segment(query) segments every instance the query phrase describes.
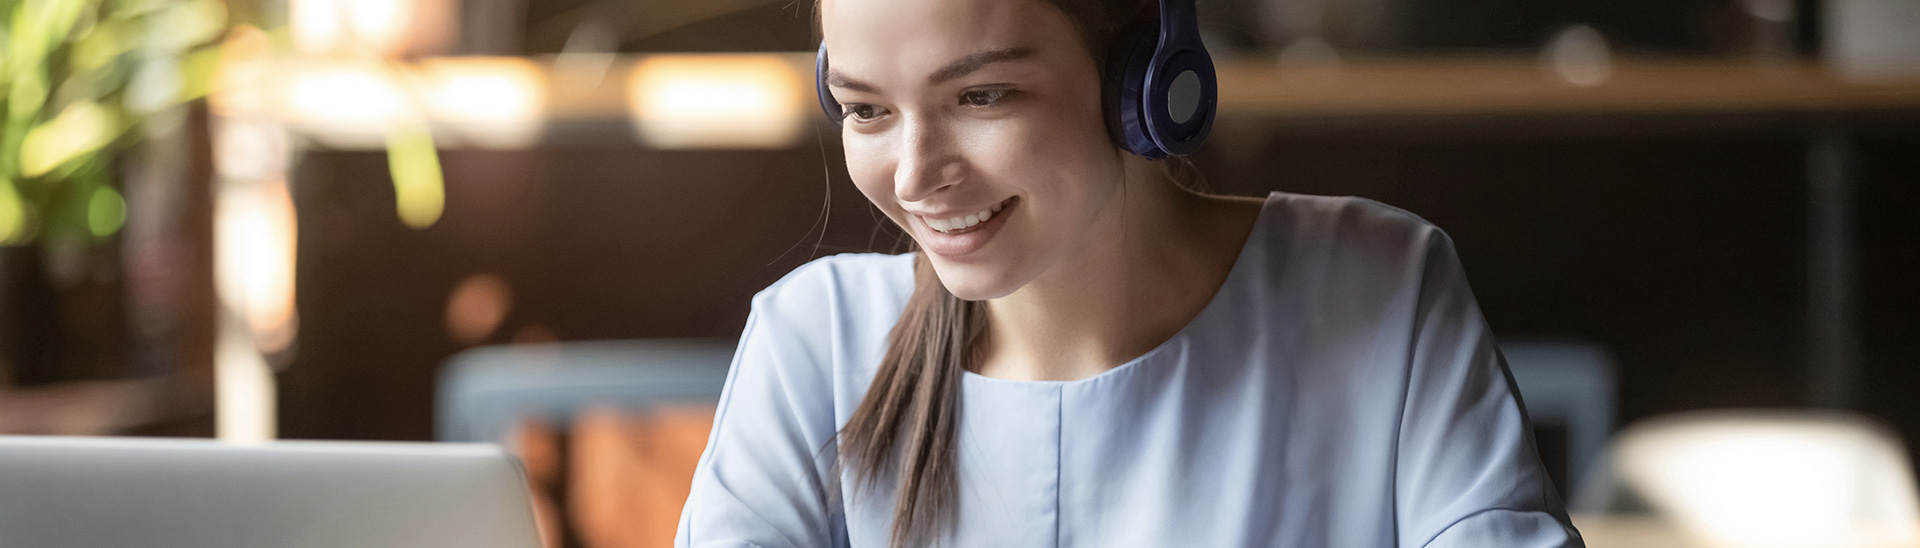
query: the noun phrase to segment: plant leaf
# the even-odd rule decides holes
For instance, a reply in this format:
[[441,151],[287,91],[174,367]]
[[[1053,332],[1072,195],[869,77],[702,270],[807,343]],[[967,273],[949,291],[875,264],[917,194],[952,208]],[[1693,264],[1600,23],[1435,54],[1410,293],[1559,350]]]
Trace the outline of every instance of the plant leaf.
[[387,137],[388,160],[395,190],[397,211],[403,223],[412,228],[423,229],[432,226],[440,216],[444,207],[444,188],[443,175],[430,131],[423,123],[416,125],[403,124],[389,131]]
[[21,144],[20,153],[20,172],[23,177],[38,177],[63,164],[99,149],[112,141],[118,133],[116,116],[109,110],[92,101],[80,101],[68,106],[55,118],[28,131]]

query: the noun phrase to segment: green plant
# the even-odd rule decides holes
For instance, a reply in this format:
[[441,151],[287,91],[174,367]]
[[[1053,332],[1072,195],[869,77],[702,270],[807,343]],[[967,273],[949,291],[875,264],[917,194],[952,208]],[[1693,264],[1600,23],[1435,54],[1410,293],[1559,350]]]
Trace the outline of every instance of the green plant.
[[8,17],[0,27],[0,123],[0,244],[18,244],[49,236],[97,239],[117,233],[125,217],[125,203],[118,190],[114,162],[119,153],[138,143],[146,124],[156,116],[205,95],[219,57],[218,39],[226,27],[227,14],[220,0],[0,0],[0,13]]

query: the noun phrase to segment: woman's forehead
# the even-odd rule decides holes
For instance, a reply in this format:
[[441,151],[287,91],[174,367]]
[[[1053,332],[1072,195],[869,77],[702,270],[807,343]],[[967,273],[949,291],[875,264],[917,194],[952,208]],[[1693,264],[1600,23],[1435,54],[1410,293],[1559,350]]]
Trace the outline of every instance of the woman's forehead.
[[823,36],[834,70],[867,79],[921,78],[960,57],[986,50],[1005,49],[1028,49],[1040,54],[1035,57],[1052,57],[1056,48],[1077,44],[1077,36],[1064,14],[1041,0],[823,0],[820,7]]

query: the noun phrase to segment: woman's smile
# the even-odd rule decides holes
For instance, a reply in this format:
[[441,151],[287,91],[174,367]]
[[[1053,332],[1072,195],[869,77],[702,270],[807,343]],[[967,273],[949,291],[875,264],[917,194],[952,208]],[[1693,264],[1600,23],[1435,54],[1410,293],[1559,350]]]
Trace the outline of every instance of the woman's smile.
[[920,237],[920,242],[928,251],[949,259],[958,258],[972,253],[985,246],[1005,222],[1019,201],[1017,196],[993,205],[978,212],[952,217],[938,218],[910,212]]

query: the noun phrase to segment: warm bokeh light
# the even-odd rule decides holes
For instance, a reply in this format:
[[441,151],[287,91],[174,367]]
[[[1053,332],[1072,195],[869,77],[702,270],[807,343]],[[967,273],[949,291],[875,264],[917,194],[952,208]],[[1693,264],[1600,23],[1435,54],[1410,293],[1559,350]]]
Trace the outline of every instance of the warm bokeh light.
[[496,275],[483,273],[470,276],[458,284],[450,295],[446,307],[446,322],[448,333],[455,341],[465,344],[479,343],[497,330],[512,308],[512,291],[506,281]]
[[[499,57],[431,57],[409,62],[338,58],[294,60],[278,63],[268,86],[279,99],[271,106],[272,118],[328,147],[365,150],[393,145],[392,134],[413,125],[429,128],[436,146],[521,149],[537,146],[551,122],[583,117],[626,115],[640,141],[662,149],[715,148],[736,149],[791,147],[814,114],[806,55],[771,53],[755,54],[652,55],[627,66],[625,88],[603,95],[554,87],[575,85],[579,73],[555,83],[557,61]],[[238,93],[228,104],[245,104]]]
[[295,49],[301,52],[311,54],[321,54],[331,49],[345,31],[341,19],[342,3],[336,0],[289,0],[287,6],[289,23]]
[[1639,424],[1622,434],[1614,459],[1619,475],[1683,527],[1716,546],[1781,548],[1914,546],[1920,543],[1920,502],[1916,502],[1913,475],[1896,439],[1880,428],[1852,415],[1815,413],[1697,413]]
[[213,75],[208,98],[210,109],[214,114],[228,116],[243,114],[266,114],[272,107],[270,97],[274,90],[271,84],[274,75],[273,48],[270,36],[260,28],[245,24],[234,27],[222,42],[220,59]]
[[396,52],[406,44],[405,32],[414,17],[414,2],[407,0],[288,0],[289,20],[295,50],[307,54],[325,54],[344,49],[354,52],[388,54]]
[[274,181],[255,184],[235,184],[219,193],[216,206],[215,245],[216,286],[221,300],[231,312],[243,317],[256,345],[264,352],[274,352],[285,348],[295,335],[294,274],[296,250],[296,217],[291,197],[284,182]]
[[1613,53],[1607,40],[1597,29],[1584,25],[1572,25],[1556,33],[1541,51],[1541,60],[1545,68],[1560,82],[1577,87],[1593,87],[1606,83],[1613,75]]
[[236,116],[232,117],[218,117],[212,120],[213,129],[212,142],[214,165],[219,176],[231,180],[264,180],[285,178],[292,143],[284,128],[265,117]]
[[257,181],[222,181],[216,194],[214,236],[215,285],[222,307],[215,351],[215,420],[218,437],[231,441],[261,441],[276,437],[276,391],[271,367],[263,355],[288,348],[295,335],[294,274],[296,251],[296,219],[292,200],[284,180]]
[[215,435],[223,441],[245,443],[269,441],[277,436],[277,391],[272,369],[242,328],[224,322],[217,337],[214,360],[215,378]]
[[409,112],[406,94],[392,72],[375,62],[328,61],[290,64],[285,77],[284,107],[279,109],[281,119],[293,125],[310,128],[314,137],[334,146],[368,147],[384,141],[386,131],[396,119]]
[[645,143],[658,148],[776,148],[790,145],[802,130],[810,88],[803,89],[803,74],[789,56],[736,54],[732,55],[662,55],[645,58],[635,66],[628,82],[628,101],[637,133]]
[[489,148],[523,148],[536,143],[544,126],[547,92],[545,73],[541,68],[525,58],[499,57],[444,57],[423,60],[418,67],[421,95],[436,126],[448,128],[463,143]]

